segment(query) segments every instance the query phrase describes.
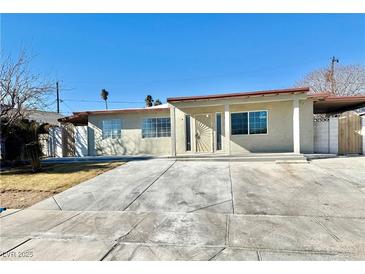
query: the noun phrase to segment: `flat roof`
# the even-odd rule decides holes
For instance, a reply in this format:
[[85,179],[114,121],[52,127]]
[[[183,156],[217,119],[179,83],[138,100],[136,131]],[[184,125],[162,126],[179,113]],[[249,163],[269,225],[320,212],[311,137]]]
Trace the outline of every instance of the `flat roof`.
[[[315,94],[309,94],[308,98],[313,100],[313,114],[331,114],[343,112],[363,107],[365,107],[365,95],[349,96],[338,96],[327,93],[319,93]],[[287,94],[307,93],[311,90],[307,87],[303,87],[301,88],[282,89],[274,90],[258,91],[221,94],[197,96],[177,97],[168,98],[166,101],[170,103],[175,102],[207,100],[241,97],[250,97],[270,95]],[[168,112],[170,109],[167,104],[146,108],[117,109],[113,110],[101,110],[77,112],[73,112],[73,115],[59,119],[57,121],[73,123],[75,125],[87,125],[89,115],[127,114],[138,113]]]
[[77,112],[73,112],[73,115],[59,119],[60,122],[66,122],[71,123],[75,125],[87,125],[88,121],[88,116],[91,115],[98,115],[119,114],[123,114],[144,113],[165,112],[169,111],[171,109],[166,105],[162,106],[157,106],[146,108],[134,108],[126,109],[104,110],[87,111]]
[[310,94],[309,98],[313,99],[313,114],[332,114],[339,113],[360,108],[365,106],[365,95],[343,96],[338,96],[327,93],[322,93],[318,94]]
[[135,108],[125,109],[105,110],[88,111],[80,112],[73,112],[73,114],[78,115],[86,114],[88,115],[92,114],[93,115],[114,114],[125,113],[136,113],[155,112],[168,111],[169,109],[169,107],[164,107],[156,108],[153,107],[149,108]]
[[301,87],[297,88],[283,89],[269,90],[255,91],[239,92],[235,93],[219,94],[207,95],[195,96],[173,97],[167,98],[167,102],[171,103],[174,102],[191,101],[206,100],[219,99],[230,98],[239,97],[262,96],[269,95],[290,94],[303,93],[307,93],[310,91],[309,87]]

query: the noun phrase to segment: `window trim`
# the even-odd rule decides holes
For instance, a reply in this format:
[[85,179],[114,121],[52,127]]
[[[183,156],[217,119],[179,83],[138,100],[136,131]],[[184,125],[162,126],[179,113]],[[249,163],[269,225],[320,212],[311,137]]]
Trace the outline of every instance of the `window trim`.
[[[184,127],[185,143],[185,152],[192,152],[193,145],[192,142],[193,138],[192,125],[192,116],[189,114],[185,114],[184,119]],[[186,128],[187,130],[186,123],[186,117],[189,116],[190,118],[189,124],[190,126],[190,150],[187,150],[186,135]]]
[[[251,110],[249,111],[240,111],[230,112],[230,135],[233,136],[237,136],[258,135],[268,135],[269,133],[269,111],[267,110]],[[253,112],[266,112],[266,117],[267,117],[266,121],[266,125],[267,131],[266,133],[262,133],[252,134],[250,132],[250,123],[249,118],[250,120],[250,113]],[[232,119],[231,114],[233,113],[247,113],[248,123],[248,133],[246,134],[232,134]]]
[[[142,140],[147,139],[152,139],[167,138],[171,138],[172,133],[171,130],[171,117],[169,116],[153,116],[151,117],[143,117],[141,120],[141,138]],[[157,119],[159,118],[166,118],[170,119],[170,136],[162,136],[158,137],[156,134],[156,137],[143,137],[143,123],[145,119]],[[157,128],[155,129],[157,130]],[[155,132],[157,133],[157,131]]]
[[[123,123],[123,119],[114,118],[111,118],[107,119],[102,119],[101,122],[102,140],[109,140],[107,139],[114,140],[121,139],[122,137]],[[118,136],[115,138],[111,137],[113,136],[105,137],[104,132],[104,121],[114,121],[112,120],[116,120],[120,122],[120,136]]]
[[[224,145],[223,136],[222,134],[224,129],[223,126],[223,113],[221,112],[216,112],[215,115],[215,151],[220,152],[224,150]],[[218,150],[218,142],[217,135],[218,137],[217,131],[217,127],[218,123],[217,122],[217,117],[219,113],[221,117],[221,147],[222,148]]]

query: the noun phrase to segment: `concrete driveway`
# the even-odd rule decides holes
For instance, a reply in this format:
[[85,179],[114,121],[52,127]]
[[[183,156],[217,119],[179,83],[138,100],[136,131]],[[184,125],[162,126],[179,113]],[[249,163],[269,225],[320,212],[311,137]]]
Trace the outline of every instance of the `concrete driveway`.
[[365,157],[315,160],[308,164],[292,164],[192,161],[179,161],[156,159],[130,162],[41,202],[28,209],[19,211],[6,211],[0,215],[0,233],[2,260],[365,260]]

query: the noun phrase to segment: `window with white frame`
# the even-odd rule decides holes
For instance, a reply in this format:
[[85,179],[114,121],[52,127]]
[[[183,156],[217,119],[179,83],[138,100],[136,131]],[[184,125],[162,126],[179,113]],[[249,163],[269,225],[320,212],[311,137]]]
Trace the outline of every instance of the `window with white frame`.
[[231,135],[244,135],[251,134],[249,135],[262,134],[267,134],[268,112],[266,111],[251,111],[249,112],[231,113]]
[[121,137],[121,127],[122,129],[121,120],[119,119],[109,119],[107,120],[103,120],[102,123],[102,135],[103,139],[111,138],[112,139],[116,139]]
[[248,134],[248,114],[247,112],[244,112],[240,113],[231,113],[231,134],[233,135],[237,135]]
[[266,134],[267,132],[267,111],[256,111],[254,112],[249,112],[249,133],[252,134]]
[[170,118],[161,117],[158,118],[147,118],[143,119],[142,128],[142,138],[151,138],[166,137],[170,137],[171,135],[171,129]]

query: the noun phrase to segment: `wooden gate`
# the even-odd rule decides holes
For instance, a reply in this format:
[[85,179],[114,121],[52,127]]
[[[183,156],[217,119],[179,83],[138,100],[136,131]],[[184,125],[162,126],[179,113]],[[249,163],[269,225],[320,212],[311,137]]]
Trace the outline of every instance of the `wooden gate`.
[[338,135],[339,141],[339,154],[362,154],[362,146],[361,123],[361,117],[357,113],[353,112],[346,112],[339,117],[339,137]]

